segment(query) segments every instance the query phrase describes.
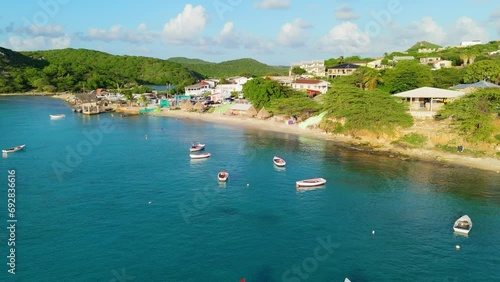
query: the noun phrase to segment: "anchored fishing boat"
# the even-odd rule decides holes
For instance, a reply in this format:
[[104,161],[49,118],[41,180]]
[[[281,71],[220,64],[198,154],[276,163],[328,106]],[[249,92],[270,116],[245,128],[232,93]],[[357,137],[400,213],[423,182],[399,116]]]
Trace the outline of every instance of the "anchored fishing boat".
[[273,157],[273,162],[276,166],[283,167],[286,165],[286,161],[283,159],[276,156]]
[[297,188],[302,187],[311,187],[318,186],[322,185],[326,183],[326,180],[322,178],[312,178],[314,179],[309,179],[301,180],[296,182],[296,186]]
[[2,153],[8,153],[15,152],[21,150],[26,146],[24,145],[20,145],[18,146],[2,150]]

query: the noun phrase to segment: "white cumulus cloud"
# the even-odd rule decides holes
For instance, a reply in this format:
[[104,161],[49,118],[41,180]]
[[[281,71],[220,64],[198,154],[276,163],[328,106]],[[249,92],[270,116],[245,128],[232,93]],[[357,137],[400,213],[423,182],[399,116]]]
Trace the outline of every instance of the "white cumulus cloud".
[[27,33],[36,36],[41,36],[58,37],[64,35],[64,30],[63,26],[55,24],[53,25],[32,25],[27,28]]
[[17,51],[30,51],[37,50],[58,49],[62,49],[70,47],[71,39],[68,35],[65,35],[60,37],[54,37],[38,36],[30,38],[25,38],[18,36],[13,36],[9,37],[8,42],[1,44],[8,48]]
[[145,24],[141,23],[136,29],[132,29],[124,27],[120,25],[112,25],[109,29],[105,29],[93,28],[89,29],[88,34],[86,38],[90,40],[99,40],[108,42],[113,41],[120,41],[132,43],[138,43],[146,41],[151,41],[155,35],[151,32],[147,31],[147,27]]
[[308,38],[308,33],[307,35],[306,29],[311,27],[311,25],[299,18],[298,18],[293,21],[289,23],[285,23],[282,27],[277,37],[277,42],[282,45],[292,47],[298,47],[303,46]]
[[289,0],[264,0],[260,2],[255,2],[254,0],[254,7],[258,9],[286,9],[290,7],[291,5]]
[[466,17],[461,17],[455,22],[449,32],[450,41],[453,40],[453,45],[458,45],[462,41],[480,40],[484,43],[486,43],[489,37],[486,29],[470,18]]
[[365,53],[369,51],[371,47],[370,45],[371,41],[370,37],[367,33],[360,30],[357,25],[351,22],[345,22],[332,28],[328,33],[320,39],[318,49],[323,52],[333,53],[345,56],[356,54]]
[[340,20],[353,20],[358,18],[358,16],[348,4],[344,4],[340,6],[334,11],[334,13],[335,19]]
[[407,40],[411,45],[419,41],[427,41],[431,43],[441,45],[445,43],[447,38],[447,34],[442,27],[437,24],[431,17],[425,17],[417,21],[412,22],[406,27],[402,30],[398,37]]
[[163,34],[165,41],[171,43],[180,44],[188,42],[192,42],[194,37],[198,35],[204,30],[207,19],[204,7],[200,5],[194,7],[190,4],[187,4],[182,12],[178,14],[176,18],[171,19],[168,23],[166,23],[163,29]]
[[221,46],[228,49],[239,49],[247,50],[255,54],[270,53],[273,49],[274,45],[269,41],[251,34],[239,32],[235,30],[233,22],[226,22],[219,33],[219,34],[211,38],[205,38],[197,40],[198,49],[206,53],[221,53],[224,51],[219,51]]

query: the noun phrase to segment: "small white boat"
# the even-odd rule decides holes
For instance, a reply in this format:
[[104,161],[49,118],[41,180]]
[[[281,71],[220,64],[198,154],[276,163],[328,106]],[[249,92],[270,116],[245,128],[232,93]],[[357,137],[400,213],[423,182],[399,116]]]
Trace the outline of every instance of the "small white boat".
[[190,152],[195,152],[203,150],[205,148],[205,144],[201,144],[199,143],[195,145],[194,143],[190,148]]
[[276,156],[273,157],[273,162],[276,166],[283,167],[286,165],[286,161],[283,159]]
[[322,185],[326,183],[326,180],[322,178],[314,178],[312,179],[307,179],[299,181],[296,182],[296,186],[297,188],[302,187],[311,187],[318,186]]
[[2,150],[2,153],[8,153],[15,152],[21,150],[26,146],[24,145],[20,145],[18,146]]
[[218,173],[218,180],[222,182],[228,181],[227,180],[229,176],[229,173],[225,170],[223,170]]
[[54,115],[50,115],[50,119],[61,119],[65,117],[65,114],[58,114]]
[[461,217],[456,221],[455,222],[453,226],[453,230],[458,233],[468,234],[470,231],[472,227],[472,222],[469,216],[465,215]]
[[211,154],[209,153],[203,153],[201,154],[190,154],[190,158],[193,159],[198,159],[207,158],[211,156]]

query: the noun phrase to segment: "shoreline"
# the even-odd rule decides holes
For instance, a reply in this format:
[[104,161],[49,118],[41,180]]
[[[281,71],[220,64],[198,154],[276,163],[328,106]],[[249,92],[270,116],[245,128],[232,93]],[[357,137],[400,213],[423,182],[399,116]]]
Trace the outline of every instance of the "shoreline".
[[[343,135],[327,133],[318,129],[305,129],[299,128],[297,124],[292,125],[288,125],[283,122],[274,121],[272,118],[266,119],[251,118],[242,116],[229,116],[221,114],[211,113],[207,113],[187,112],[183,110],[170,110],[165,108],[160,112],[152,112],[146,114],[153,116],[198,120],[200,121],[230,125],[282,133],[298,135],[323,140],[336,142],[339,146],[360,148],[367,153],[375,153],[391,157],[397,157],[403,160],[416,161],[420,161],[437,164],[448,165],[454,165],[466,168],[472,168],[500,173],[500,159],[489,157],[478,158],[467,155],[455,154],[433,149],[419,148],[417,149],[397,147],[384,140],[371,140],[364,138],[355,138]],[[44,96],[65,100],[72,94],[41,93],[7,93],[0,96]],[[139,107],[123,107],[116,112],[120,112],[138,114]]]
[[500,173],[500,160],[493,158],[476,158],[466,155],[452,154],[441,151],[428,149],[410,149],[400,148],[384,142],[378,142],[374,145],[371,141],[355,139],[344,135],[335,135],[316,129],[300,129],[297,124],[289,125],[268,119],[265,120],[240,116],[228,116],[220,114],[206,113],[186,112],[182,110],[163,110],[160,112],[147,113],[152,116],[197,120],[207,122],[231,125],[275,132],[292,134],[336,142],[341,146],[348,147],[354,146],[355,147],[366,149],[366,153],[372,152],[391,157],[397,157],[403,160],[420,161],[446,165],[454,165],[469,168],[473,168]]

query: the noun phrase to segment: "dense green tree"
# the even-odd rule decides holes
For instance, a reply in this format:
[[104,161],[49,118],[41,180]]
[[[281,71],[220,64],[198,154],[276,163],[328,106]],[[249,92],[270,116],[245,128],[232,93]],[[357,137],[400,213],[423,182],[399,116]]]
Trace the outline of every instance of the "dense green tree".
[[[408,106],[397,98],[383,91],[377,90],[366,91],[353,86],[340,86],[329,90],[323,99],[323,108],[327,113],[325,122],[322,125],[325,130],[330,131],[343,132],[361,130],[368,130],[380,134],[384,133],[389,134],[393,133],[396,128],[401,127],[410,127],[413,123],[413,119],[406,111]],[[344,122],[332,122],[332,119],[337,120],[341,120]]]
[[395,67],[386,71],[384,77],[383,77],[385,88],[392,94],[410,90],[425,86],[432,86],[432,72],[429,66],[422,65],[415,61],[409,61],[401,61],[397,63]]
[[292,68],[292,73],[296,75],[301,75],[307,72],[307,71],[298,66],[296,66]]
[[243,91],[245,98],[252,102],[253,106],[256,108],[268,107],[271,101],[275,99],[283,98],[291,96],[293,92],[288,88],[282,85],[277,81],[266,78],[267,79],[259,78],[255,78],[248,81],[243,85],[242,93]]
[[443,88],[445,89],[463,82],[464,71],[463,69],[449,68],[442,68],[432,72],[433,76],[433,87],[439,88]]
[[321,105],[317,102],[308,97],[296,95],[296,96],[288,98],[281,98],[273,100],[268,104],[270,104],[267,110],[275,115],[278,114],[286,115],[294,117],[300,120],[303,120],[318,112],[321,108]]
[[495,60],[482,60],[470,65],[466,66],[463,80],[467,83],[472,83],[483,80],[489,81],[497,84],[500,83],[500,60],[499,59]]
[[439,111],[438,116],[441,118],[453,117],[458,130],[468,141],[476,142],[493,141],[493,136],[494,130],[493,121],[500,113],[500,89],[487,88],[489,89],[483,89],[470,93],[463,97],[445,105],[442,110]]

